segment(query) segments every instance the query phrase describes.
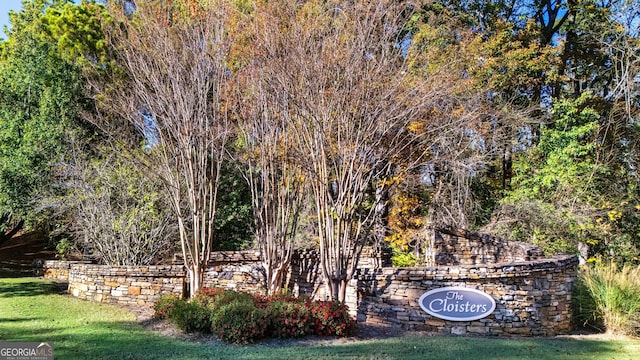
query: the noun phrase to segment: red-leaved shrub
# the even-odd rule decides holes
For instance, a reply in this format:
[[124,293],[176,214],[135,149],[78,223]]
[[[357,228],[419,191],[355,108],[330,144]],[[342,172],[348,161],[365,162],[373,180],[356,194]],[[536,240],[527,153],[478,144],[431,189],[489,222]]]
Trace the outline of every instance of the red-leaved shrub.
[[348,336],[353,334],[355,330],[355,321],[350,317],[347,306],[337,301],[314,301],[309,304],[311,312],[313,315],[315,324],[315,335],[322,335]]
[[172,312],[175,307],[177,302],[182,300],[174,294],[168,294],[160,297],[158,299],[153,305],[154,313],[153,317],[156,319],[162,319],[171,318]]
[[312,300],[305,297],[296,297],[286,293],[269,296],[252,294],[219,288],[203,288],[189,301],[172,296],[161,297],[154,306],[157,318],[169,318],[179,327],[186,331],[194,331],[211,332],[227,342],[238,343],[249,343],[263,337],[277,337],[281,338],[302,337],[310,335],[329,336],[347,336],[353,334],[356,322],[350,317],[347,306],[338,302]]
[[268,303],[265,309],[268,319],[268,325],[267,332],[271,337],[288,338],[304,337],[313,334],[313,316],[304,302],[296,301],[275,300]]

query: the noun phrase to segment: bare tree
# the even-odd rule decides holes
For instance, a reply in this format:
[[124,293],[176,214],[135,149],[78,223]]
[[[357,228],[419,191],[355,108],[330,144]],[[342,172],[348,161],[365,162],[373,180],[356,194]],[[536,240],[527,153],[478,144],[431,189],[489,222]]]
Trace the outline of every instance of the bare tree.
[[282,290],[283,284],[292,259],[298,226],[298,221],[305,202],[304,179],[301,169],[296,163],[291,149],[295,146],[296,140],[291,124],[271,110],[270,106],[275,100],[262,90],[267,79],[262,78],[259,64],[255,64],[249,68],[252,76],[247,77],[244,89],[248,95],[241,113],[239,125],[243,140],[243,149],[239,158],[244,165],[243,174],[251,189],[253,214],[255,223],[256,241],[260,251],[266,275],[268,294],[275,294]]
[[613,72],[613,78],[611,91],[608,95],[609,98],[622,104],[622,112],[627,121],[631,123],[638,106],[638,98],[640,98],[640,82],[638,78],[640,74],[640,54],[638,50],[640,46],[640,3],[621,0],[612,2],[613,18],[617,20],[610,25],[610,31],[598,34],[603,47],[607,50],[611,59],[611,68]]
[[168,206],[159,192],[160,186],[159,182],[148,178],[124,159],[117,159],[115,153],[106,153],[105,157],[101,159],[88,160],[77,159],[66,167],[64,183],[68,194],[59,199],[48,199],[48,204],[58,215],[66,220],[67,227],[60,230],[70,232],[75,236],[72,245],[82,253],[95,256],[100,262],[112,265],[146,265],[158,262],[175,244],[176,229]]
[[238,157],[239,162],[243,164],[242,171],[251,191],[257,245],[259,249],[266,274],[267,289],[269,294],[275,294],[282,290],[293,254],[296,243],[300,215],[305,206],[305,181],[302,169],[295,158],[296,135],[290,118],[280,116],[277,104],[282,93],[270,91],[269,59],[259,55],[263,36],[273,30],[272,25],[278,15],[269,11],[269,6],[258,10],[245,29],[246,33],[252,40],[246,51],[248,62],[236,75],[239,91],[238,125],[242,145]]
[[107,25],[106,33],[115,50],[116,61],[123,76],[106,84],[94,84],[101,105],[102,115],[96,123],[119,140],[118,119],[123,119],[126,126],[132,125],[145,136],[148,150],[143,160],[155,164],[160,170],[154,174],[163,180],[177,221],[184,261],[189,275],[191,296],[201,287],[204,268],[209,261],[212,245],[221,166],[232,129],[228,111],[229,105],[224,96],[231,83],[227,62],[230,50],[229,12],[233,9],[226,1],[208,1],[136,2],[135,9],[118,5],[119,1],[108,2],[108,7],[114,21]]
[[[394,164],[413,141],[413,134],[407,130],[407,124],[428,119],[428,110],[438,106],[446,91],[446,84],[435,86],[410,77],[399,36],[411,11],[395,2],[379,0],[370,2],[333,2],[309,1],[300,6],[293,0],[271,5],[277,13],[262,34],[257,52],[269,66],[264,69],[269,91],[274,94],[270,105],[278,115],[294,126],[296,161],[304,168],[314,199],[323,274],[328,282],[329,295],[334,299],[344,301],[346,288],[356,269],[360,254],[374,222],[377,197],[376,190],[394,170]],[[446,117],[442,123],[429,119],[421,141],[430,142],[436,134],[444,136],[453,126]]]

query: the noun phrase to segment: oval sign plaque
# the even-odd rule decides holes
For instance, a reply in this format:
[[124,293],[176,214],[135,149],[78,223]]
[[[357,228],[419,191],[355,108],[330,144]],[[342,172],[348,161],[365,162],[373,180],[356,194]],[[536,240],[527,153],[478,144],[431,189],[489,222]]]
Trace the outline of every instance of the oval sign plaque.
[[496,305],[494,299],[485,293],[475,289],[460,287],[445,287],[431,290],[422,295],[419,300],[420,307],[429,314],[442,319],[453,321],[469,321],[481,319],[491,314],[494,310]]

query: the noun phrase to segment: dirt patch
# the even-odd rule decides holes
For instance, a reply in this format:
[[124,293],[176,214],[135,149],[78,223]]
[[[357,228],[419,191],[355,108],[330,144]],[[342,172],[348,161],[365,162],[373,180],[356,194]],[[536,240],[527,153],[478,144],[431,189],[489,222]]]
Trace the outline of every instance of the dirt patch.
[[150,306],[140,305],[121,305],[121,307],[133,313],[136,317],[136,321],[146,329],[161,335],[181,340],[202,343],[221,343],[223,342],[209,334],[191,333],[186,333],[177,328],[174,324],[167,320],[157,319],[153,318],[154,311]]
[[605,341],[626,340],[640,340],[640,338],[623,335],[612,334],[581,331],[576,331],[575,333],[566,335],[558,335],[556,338],[572,339],[577,340],[601,340]]

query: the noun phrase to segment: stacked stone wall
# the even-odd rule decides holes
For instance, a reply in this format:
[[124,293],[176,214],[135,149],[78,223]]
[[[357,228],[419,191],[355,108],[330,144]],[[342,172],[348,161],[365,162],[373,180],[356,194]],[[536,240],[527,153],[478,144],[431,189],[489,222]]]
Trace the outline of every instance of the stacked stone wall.
[[[303,294],[318,299],[328,299],[328,292],[322,274],[320,264],[320,256],[317,249],[297,251],[294,255],[291,264],[290,270],[287,278],[286,287],[292,291],[296,295]],[[362,252],[358,264],[358,269],[373,269],[391,266],[391,253],[389,249],[377,249],[370,247],[365,247]]]
[[182,266],[165,265],[145,266],[113,266],[89,264],[71,264],[69,270],[69,293],[78,298],[91,301],[118,304],[128,304],[151,305],[161,296],[167,294],[174,294],[181,297],[183,293],[185,273]]
[[[506,264],[444,266],[424,268],[387,268],[370,271],[363,270],[351,284],[357,289],[356,301],[348,304],[356,309],[358,323],[386,325],[402,329],[461,335],[471,334],[484,335],[551,336],[571,331],[571,293],[577,270],[578,259],[574,256],[558,256],[553,258]],[[492,297],[496,303],[495,311],[485,318],[474,321],[452,321],[440,319],[426,313],[418,304],[420,296],[430,290],[448,286],[462,287],[480,290]]]
[[[442,230],[434,233],[432,245],[435,267],[391,268],[389,253],[366,248],[362,255],[357,274],[347,289],[347,304],[359,323],[385,325],[400,329],[426,331],[444,334],[512,336],[548,336],[569,332],[571,328],[571,290],[577,275],[578,258],[574,256],[558,256],[544,259],[541,250],[530,245],[461,230]],[[69,292],[76,297],[92,301],[125,304],[152,304],[159,296],[170,293],[180,296],[186,293],[185,285],[188,281],[182,265],[119,267],[59,261],[45,261],[43,267],[44,277],[69,281]],[[259,252],[253,251],[215,252],[205,273],[203,286],[219,287],[264,294],[266,281]],[[439,319],[425,312],[418,304],[420,296],[428,291],[443,287],[462,287],[480,290],[492,297],[496,304],[495,310],[485,318],[473,321],[454,321]],[[295,252],[286,281],[287,288],[296,294],[305,294],[321,300],[327,298],[326,286],[323,282],[317,250]]]
[[541,249],[532,245],[520,242],[512,241],[494,236],[457,229],[441,229],[433,232],[432,253],[434,260],[434,265],[465,265],[488,264],[529,261],[542,258],[544,255]]
[[204,274],[203,281],[203,287],[216,287],[251,292],[264,293],[265,275],[261,262],[259,251],[225,251],[223,252],[214,252]]
[[72,264],[77,264],[82,262],[74,261],[52,260],[46,260],[41,264],[42,268],[35,268],[34,270],[38,276],[42,276],[47,279],[59,281],[67,282],[69,278],[69,270]]

